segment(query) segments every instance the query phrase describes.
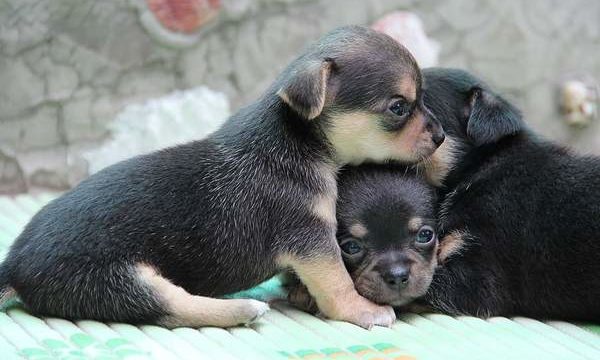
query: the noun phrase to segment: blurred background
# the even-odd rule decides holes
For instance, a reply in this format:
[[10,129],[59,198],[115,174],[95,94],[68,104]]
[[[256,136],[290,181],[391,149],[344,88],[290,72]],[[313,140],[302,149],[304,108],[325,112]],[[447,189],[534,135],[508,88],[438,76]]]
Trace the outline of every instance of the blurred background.
[[483,77],[522,109],[530,126],[548,137],[572,146],[583,152],[600,154],[600,128],[598,116],[598,83],[600,79],[600,1],[596,0],[386,0],[0,0],[0,194],[69,189],[93,172],[117,160],[159,147],[204,136],[217,127],[227,115],[259,96],[283,67],[309,42],[337,26],[351,24],[373,26],[407,44],[423,66],[437,65],[466,68]]

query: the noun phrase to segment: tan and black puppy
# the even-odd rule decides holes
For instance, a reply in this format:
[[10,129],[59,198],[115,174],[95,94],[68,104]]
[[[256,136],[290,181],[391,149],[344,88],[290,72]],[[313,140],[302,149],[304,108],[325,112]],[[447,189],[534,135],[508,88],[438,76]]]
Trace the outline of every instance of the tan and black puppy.
[[[386,166],[365,165],[357,167],[349,167],[341,172],[338,183],[339,193],[337,213],[338,221],[337,237],[345,264],[360,294],[376,303],[397,306],[402,306],[425,294],[431,282],[437,263],[437,243],[435,213],[435,189],[406,168],[392,165]],[[289,297],[290,302],[305,310],[313,312],[317,310],[313,300],[303,286],[291,278]]]
[[421,73],[409,52],[388,36],[360,27],[344,27],[327,34],[290,65],[260,99],[232,116],[216,133],[201,141],[197,141],[126,160],[100,171],[39,211],[19,236],[0,269],[1,296],[16,293],[33,313],[70,318],[161,324],[167,326],[230,326],[251,321],[266,311],[267,304],[245,299],[222,300],[214,298],[251,287],[290,267],[314,295],[320,310],[330,318],[344,320],[366,327],[390,324],[394,319],[392,308],[377,305],[358,294],[343,264],[335,234],[336,230],[337,168],[343,164],[394,159],[413,163],[431,154],[445,138],[438,122],[425,112],[421,99]]

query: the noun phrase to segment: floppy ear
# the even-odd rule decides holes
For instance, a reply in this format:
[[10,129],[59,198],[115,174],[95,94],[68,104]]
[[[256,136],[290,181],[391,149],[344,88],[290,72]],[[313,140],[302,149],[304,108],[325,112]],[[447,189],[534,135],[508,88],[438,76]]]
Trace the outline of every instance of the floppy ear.
[[327,85],[332,71],[333,63],[333,59],[323,59],[325,60],[307,62],[304,66],[294,71],[283,81],[283,85],[276,94],[294,110],[303,117],[309,120],[313,119],[320,115],[324,107],[327,91]]
[[467,126],[467,134],[477,146],[494,143],[506,136],[519,132],[524,126],[521,115],[519,110],[501,97],[485,89],[477,88],[472,91],[471,106]]

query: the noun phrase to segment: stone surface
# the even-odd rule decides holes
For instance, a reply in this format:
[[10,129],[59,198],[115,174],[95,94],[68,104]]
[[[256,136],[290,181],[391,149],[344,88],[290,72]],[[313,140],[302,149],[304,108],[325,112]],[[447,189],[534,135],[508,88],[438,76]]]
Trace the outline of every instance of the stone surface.
[[40,78],[35,75],[22,59],[14,59],[2,57],[0,60],[0,83],[2,87],[0,91],[0,101],[1,117],[14,117],[24,112],[29,108],[37,105],[44,100],[44,84]]
[[600,120],[596,119],[589,128],[578,130],[567,127],[558,112],[557,93],[560,82],[571,77],[591,79],[597,84],[600,78],[600,2],[594,0],[550,1],[510,0],[503,1],[433,0],[221,0],[218,17],[185,34],[162,26],[147,8],[145,0],[0,0],[0,174],[0,193],[73,186],[86,176],[86,163],[81,154],[99,144],[108,136],[108,125],[125,106],[178,90],[204,85],[226,94],[235,109],[256,98],[266,88],[281,69],[310,41],[337,26],[349,24],[369,24],[392,11],[412,11],[421,17],[429,37],[440,43],[440,65],[467,68],[481,75],[522,108],[531,125],[546,136],[568,143],[583,151],[600,153]]
[[58,110],[56,106],[50,104],[35,110],[31,116],[24,117],[18,122],[22,132],[22,136],[19,143],[18,151],[24,151],[50,148],[61,144],[61,138],[58,125],[59,120],[58,115]]
[[22,171],[16,159],[11,157],[7,156],[0,151],[0,193],[17,193],[26,191],[27,189]]

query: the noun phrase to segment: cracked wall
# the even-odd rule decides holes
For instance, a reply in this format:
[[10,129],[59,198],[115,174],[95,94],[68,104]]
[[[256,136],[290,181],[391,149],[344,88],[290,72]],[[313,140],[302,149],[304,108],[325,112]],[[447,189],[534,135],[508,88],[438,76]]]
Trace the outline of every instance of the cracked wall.
[[180,37],[153,30],[146,20],[143,0],[0,0],[0,193],[67,189],[87,176],[87,165],[80,155],[99,144],[108,135],[106,126],[125,105],[165,94],[174,90],[204,85],[227,94],[235,108],[254,99],[305,44],[334,27],[347,24],[369,24],[392,10],[412,10],[422,17],[429,35],[441,43],[441,65],[464,67],[482,75],[522,108],[533,127],[548,136],[586,151],[600,153],[600,127],[597,122],[582,130],[570,129],[561,119],[556,101],[557,84],[570,76],[600,79],[600,2],[593,0],[556,1],[536,0],[479,1],[459,0],[367,0],[222,0],[219,18],[190,37]]

